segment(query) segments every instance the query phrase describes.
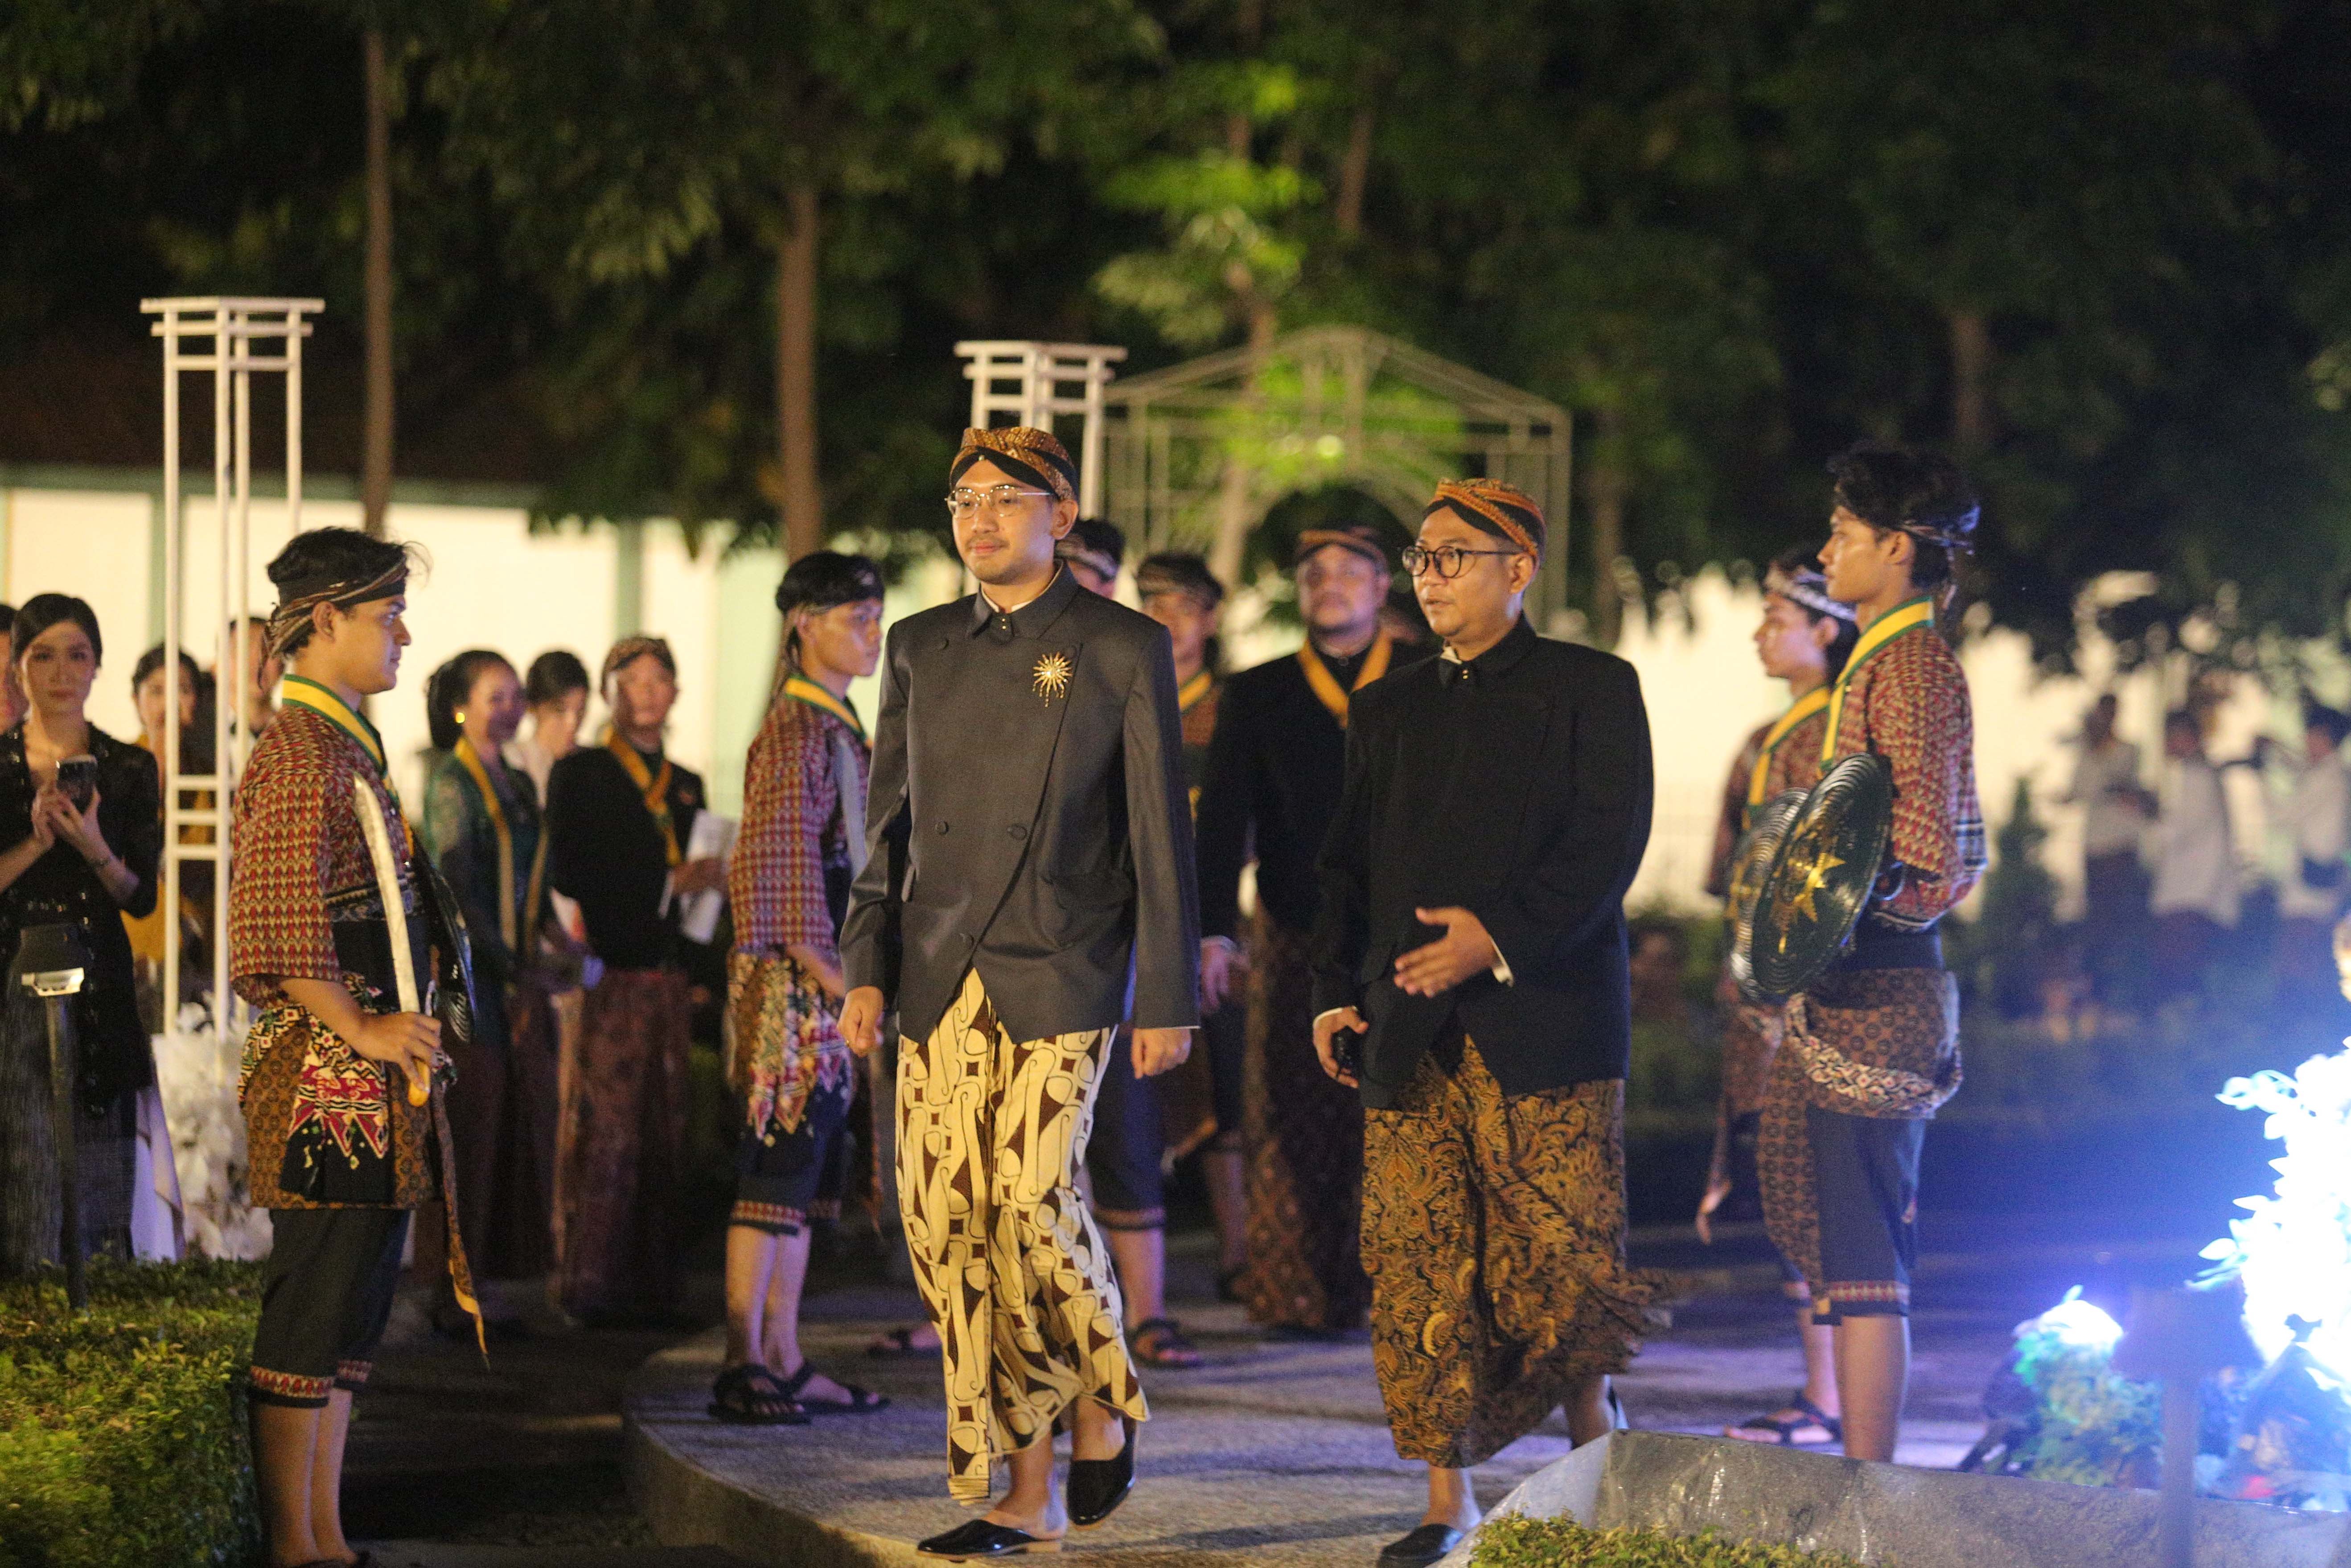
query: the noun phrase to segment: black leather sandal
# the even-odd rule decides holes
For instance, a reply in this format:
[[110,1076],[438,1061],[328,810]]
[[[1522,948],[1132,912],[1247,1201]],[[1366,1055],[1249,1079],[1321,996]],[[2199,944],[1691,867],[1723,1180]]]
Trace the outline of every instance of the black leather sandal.
[[871,1413],[886,1407],[890,1402],[886,1396],[851,1384],[839,1384],[851,1397],[846,1401],[806,1397],[804,1391],[816,1374],[813,1363],[805,1359],[799,1372],[780,1381],[778,1386],[804,1410],[812,1415],[841,1415]]
[[1092,1460],[1071,1458],[1065,1490],[1067,1506],[1072,1529],[1092,1529],[1107,1520],[1131,1493],[1135,1480],[1135,1439],[1137,1425],[1133,1416],[1122,1415],[1124,1441],[1120,1453],[1111,1459]]
[[1058,1552],[1062,1546],[1060,1538],[1038,1538],[1018,1529],[978,1519],[918,1542],[914,1550],[920,1554],[955,1561],[982,1561],[1030,1553]]
[[1129,1347],[1135,1359],[1144,1364],[1160,1369],[1189,1369],[1200,1366],[1206,1359],[1183,1333],[1179,1323],[1170,1317],[1155,1317],[1138,1323],[1128,1333]]
[[726,1423],[751,1426],[799,1426],[810,1424],[810,1416],[791,1394],[767,1369],[747,1363],[725,1367],[715,1380],[708,1415]]
[[[1788,1407],[1798,1414],[1791,1419],[1768,1413],[1749,1418],[1726,1430],[1726,1436],[1746,1441],[1767,1442],[1785,1447],[1823,1447],[1842,1441],[1842,1423],[1837,1417],[1827,1416],[1800,1390],[1792,1396]],[[1825,1434],[1824,1437],[1802,1435],[1814,1430]],[[1746,1437],[1748,1433],[1770,1435]]]

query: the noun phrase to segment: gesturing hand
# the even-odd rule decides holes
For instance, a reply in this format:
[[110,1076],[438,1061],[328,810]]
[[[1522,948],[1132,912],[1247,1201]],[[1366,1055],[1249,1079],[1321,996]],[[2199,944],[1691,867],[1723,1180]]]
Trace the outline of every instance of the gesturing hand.
[[1362,1035],[1367,1031],[1367,1025],[1356,1008],[1347,1007],[1326,1013],[1316,1019],[1314,1026],[1314,1046],[1322,1066],[1328,1076],[1350,1088],[1359,1087],[1357,1077],[1340,1065],[1336,1046],[1337,1037],[1343,1030]]
[[1190,1053],[1193,1030],[1187,1028],[1135,1029],[1133,1048],[1134,1068],[1138,1078],[1153,1077],[1172,1070],[1185,1061]]
[[1410,996],[1437,997],[1478,974],[1491,971],[1499,956],[1499,949],[1477,915],[1464,907],[1451,906],[1434,909],[1419,908],[1414,912],[1422,924],[1445,927],[1444,937],[1400,956],[1395,966],[1395,984]]
[[881,1040],[881,1021],[884,1007],[884,998],[879,987],[865,986],[849,989],[843,1001],[838,1025],[844,1040],[854,1054],[862,1058],[878,1049]]

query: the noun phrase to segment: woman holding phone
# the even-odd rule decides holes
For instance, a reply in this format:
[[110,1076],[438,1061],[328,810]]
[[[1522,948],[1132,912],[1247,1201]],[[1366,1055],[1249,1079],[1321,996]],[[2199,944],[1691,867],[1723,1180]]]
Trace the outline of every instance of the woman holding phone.
[[[160,785],[154,758],[137,745],[116,740],[88,722],[84,710],[103,654],[97,616],[80,598],[46,592],[28,600],[16,613],[11,664],[29,703],[23,723],[0,735],[0,960],[12,968],[26,928],[52,923],[75,925],[91,961],[77,1002],[76,1149],[82,1238],[88,1251],[129,1256],[138,1093],[154,1082],[149,1036],[138,1014],[132,952],[120,915],[144,916],[154,908],[162,839]],[[48,1043],[40,1008],[9,975],[0,1009],[0,1276],[57,1256],[60,1195],[49,1119]]]

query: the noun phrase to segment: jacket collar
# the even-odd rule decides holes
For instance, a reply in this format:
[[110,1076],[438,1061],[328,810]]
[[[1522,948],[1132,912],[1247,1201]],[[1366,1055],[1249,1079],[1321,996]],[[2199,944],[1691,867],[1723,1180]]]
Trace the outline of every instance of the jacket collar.
[[974,592],[968,634],[977,636],[1001,622],[1015,636],[1032,639],[1040,637],[1055,622],[1077,593],[1085,591],[1067,568],[1057,563],[1055,576],[1044,591],[1026,604],[1008,614],[999,614],[990,603],[985,592]]
[[1467,664],[1458,659],[1448,646],[1439,653],[1439,670],[1447,681],[1464,680],[1479,686],[1487,685],[1520,662],[1534,647],[1538,639],[1522,614],[1502,639]]

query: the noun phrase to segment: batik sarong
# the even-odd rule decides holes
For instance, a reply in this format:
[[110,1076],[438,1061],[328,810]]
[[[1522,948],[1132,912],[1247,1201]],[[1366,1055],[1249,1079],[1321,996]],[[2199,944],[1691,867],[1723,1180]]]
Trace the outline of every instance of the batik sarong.
[[976,969],[928,1040],[902,1040],[898,1083],[900,1205],[917,1284],[943,1344],[950,1494],[968,1505],[987,1500],[995,1458],[1050,1439],[1055,1420],[1072,1401],[1089,1397],[1140,1421],[1149,1415],[1124,1340],[1121,1300],[1107,1252],[1076,1186],[1112,1029],[1016,1042],[1000,1025]]
[[558,1134],[555,1243],[558,1301],[568,1312],[666,1312],[676,1307],[678,1209],[687,1112],[689,981],[678,969],[611,969],[584,998],[577,1056],[562,1075],[564,1096]]
[[1238,1285],[1252,1319],[1262,1324],[1326,1331],[1355,1329],[1362,1324],[1372,1296],[1361,1253],[1364,1115],[1359,1093],[1327,1077],[1312,1045],[1311,976],[1308,936],[1283,930],[1260,911],[1252,939],[1246,1091],[1248,1268]]
[[1477,1464],[1536,1427],[1587,1379],[1624,1369],[1638,1351],[1654,1283],[1626,1268],[1622,1079],[1506,1097],[1468,1040],[1453,1029],[1430,1050],[1394,1108],[1366,1111],[1363,1253],[1373,1281],[1372,1329],[1375,1369],[1398,1456],[1453,1469]]

